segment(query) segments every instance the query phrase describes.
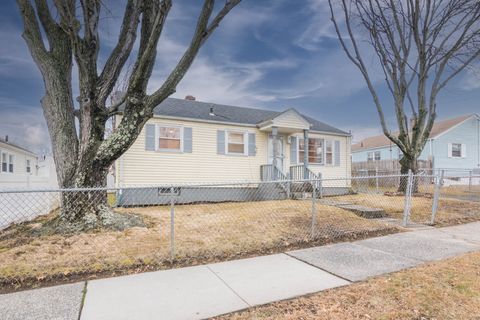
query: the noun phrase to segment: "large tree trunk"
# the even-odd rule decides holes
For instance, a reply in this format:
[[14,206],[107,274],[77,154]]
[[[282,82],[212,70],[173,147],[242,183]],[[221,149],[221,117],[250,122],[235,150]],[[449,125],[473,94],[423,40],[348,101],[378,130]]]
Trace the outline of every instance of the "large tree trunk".
[[[401,173],[402,177],[400,179],[400,184],[397,191],[404,193],[406,192],[408,183],[408,175],[410,171],[415,176],[418,172],[418,157],[413,156],[404,154],[400,161],[401,169]],[[412,193],[418,193],[418,186],[417,179],[413,179],[412,189]]]
[[[60,215],[61,219],[67,222],[74,222],[78,221],[87,222],[87,224],[89,219],[91,224],[95,224],[99,219],[102,214],[109,210],[107,199],[107,190],[102,188],[106,186],[106,183],[108,169],[89,166],[87,167],[77,168],[77,174],[73,177],[77,182],[81,180],[81,183],[76,183],[74,190],[68,190],[62,193],[62,203]],[[85,189],[77,191],[75,189]],[[84,177],[88,177],[87,181]]]

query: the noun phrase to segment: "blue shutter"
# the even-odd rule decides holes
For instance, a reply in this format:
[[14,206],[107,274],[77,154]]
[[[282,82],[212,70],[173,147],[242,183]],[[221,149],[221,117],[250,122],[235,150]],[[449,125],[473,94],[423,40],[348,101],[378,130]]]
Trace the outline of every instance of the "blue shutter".
[[148,124],[146,125],[145,138],[145,150],[151,151],[155,151],[155,134],[156,126],[153,124]]
[[217,130],[217,154],[225,154],[225,131],[223,130]]
[[188,153],[192,153],[192,128],[188,127],[184,127],[183,130],[183,152]]
[[297,158],[298,154],[297,149],[297,137],[292,136],[291,138],[290,136],[290,163],[293,164],[297,164],[298,162]]
[[256,137],[255,133],[249,133],[248,136],[248,156],[255,156],[256,154]]
[[340,141],[336,140],[334,142],[334,162],[335,166],[340,166]]

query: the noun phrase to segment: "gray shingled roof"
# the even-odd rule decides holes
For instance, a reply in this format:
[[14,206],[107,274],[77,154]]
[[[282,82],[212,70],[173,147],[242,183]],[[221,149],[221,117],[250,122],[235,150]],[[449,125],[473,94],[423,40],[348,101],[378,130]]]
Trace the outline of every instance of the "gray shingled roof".
[[9,141],[4,140],[6,139],[0,138],[0,142],[1,142],[5,144],[9,145],[13,147],[21,150],[36,156],[37,155],[33,152],[23,147]]
[[[154,109],[154,115],[161,116],[176,117],[203,120],[211,120],[232,123],[256,125],[266,120],[273,118],[282,113],[277,111],[266,110],[234,106],[203,102],[191,100],[172,98],[168,98]],[[350,134],[315,119],[302,115],[306,120],[312,124],[311,130],[346,135]],[[212,106],[215,115],[211,117],[210,110]]]

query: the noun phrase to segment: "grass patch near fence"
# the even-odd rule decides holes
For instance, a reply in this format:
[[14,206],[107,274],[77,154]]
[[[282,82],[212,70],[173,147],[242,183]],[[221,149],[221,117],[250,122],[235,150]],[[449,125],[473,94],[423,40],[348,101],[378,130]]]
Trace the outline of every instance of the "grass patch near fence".
[[12,226],[0,233],[0,285],[4,291],[49,282],[59,282],[71,279],[76,280],[97,274],[109,275],[111,271],[139,272],[146,270],[168,268],[270,253],[340,241],[355,239],[401,231],[400,229],[375,221],[361,218],[350,212],[331,206],[317,204],[315,227],[312,231],[312,202],[299,200],[271,201],[181,205],[175,206],[175,261],[170,261],[170,241],[171,233],[170,206],[162,206],[115,209],[119,212],[138,214],[147,222],[146,227],[135,227],[122,231],[98,230],[72,235],[38,235],[34,231],[45,217],[40,217],[30,222]]
[[[449,198],[444,198],[439,201],[435,224],[437,226],[444,226],[476,221],[480,220],[480,202],[461,200]],[[404,210],[405,198],[403,195],[398,195],[389,196],[382,194],[370,194],[358,193],[358,194],[334,197],[330,198],[339,202],[347,202],[364,206],[384,209],[388,216],[397,219],[402,219]],[[430,196],[420,195],[412,197],[412,206],[410,218],[412,222],[423,223],[429,223],[431,219],[433,199]]]
[[332,320],[341,319],[458,319],[480,319],[480,253],[477,252],[446,260],[429,264],[392,274],[373,278],[367,281],[336,289],[332,289],[319,293],[286,301],[279,302],[216,318],[218,320],[287,320],[300,319],[305,320],[328,319]]

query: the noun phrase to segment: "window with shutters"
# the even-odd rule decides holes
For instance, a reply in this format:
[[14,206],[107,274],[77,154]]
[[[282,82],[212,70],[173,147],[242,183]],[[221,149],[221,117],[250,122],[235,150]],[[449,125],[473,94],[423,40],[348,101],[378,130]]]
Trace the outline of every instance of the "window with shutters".
[[247,152],[246,148],[247,144],[246,142],[247,140],[246,133],[240,132],[231,132],[227,131],[226,134],[226,148],[227,154],[234,154],[243,155],[247,154]]
[[[317,138],[308,138],[308,159],[309,163],[318,164],[324,164],[324,140]],[[298,156],[299,154],[298,162],[303,163],[305,151],[305,146],[304,139],[299,139],[298,148]]]
[[181,151],[182,145],[182,128],[173,126],[158,126],[158,133],[159,131],[158,140],[158,150],[177,151]]
[[461,158],[462,156],[462,144],[458,143],[452,143],[452,147],[451,154],[452,157]]

